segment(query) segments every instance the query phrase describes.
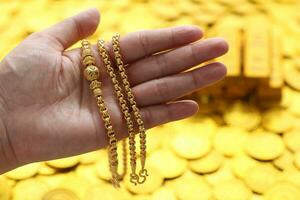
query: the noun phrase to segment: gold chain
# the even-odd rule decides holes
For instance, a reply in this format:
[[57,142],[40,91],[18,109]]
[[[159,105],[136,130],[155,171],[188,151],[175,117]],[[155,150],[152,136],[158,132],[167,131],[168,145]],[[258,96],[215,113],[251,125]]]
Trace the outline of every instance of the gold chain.
[[107,131],[107,134],[109,138],[108,153],[109,161],[109,165],[112,176],[112,184],[116,187],[120,187],[119,181],[118,166],[117,140],[112,126],[110,116],[108,112],[107,108],[104,102],[101,87],[101,82],[98,81],[99,75],[99,71],[96,66],[94,57],[93,57],[90,43],[86,40],[82,40],[82,51],[83,63],[85,67],[84,74],[85,78],[90,82],[90,89],[95,97],[103,120],[104,121],[104,125]]
[[139,176],[143,178],[143,179],[138,181],[138,183],[142,183],[146,181],[146,177],[148,176],[148,172],[145,168],[146,156],[146,132],[142,118],[138,107],[137,106],[134,95],[133,95],[128,78],[126,74],[124,64],[122,60],[121,54],[120,43],[119,38],[120,40],[120,36],[121,35],[117,34],[112,37],[112,41],[113,51],[115,55],[115,58],[119,72],[121,76],[122,80],[127,96],[129,102],[134,114],[136,120],[138,125],[140,136],[140,153],[141,165],[141,169],[139,172]]
[[135,140],[134,127],[131,114],[127,105],[127,103],[122,92],[122,88],[120,86],[110,60],[109,56],[105,47],[105,43],[104,40],[98,40],[97,44],[98,50],[108,73],[112,81],[114,88],[115,93],[118,99],[119,104],[124,117],[127,124],[128,133],[129,137],[130,161],[131,168],[130,181],[136,185],[138,182],[139,177],[136,173],[136,153]]

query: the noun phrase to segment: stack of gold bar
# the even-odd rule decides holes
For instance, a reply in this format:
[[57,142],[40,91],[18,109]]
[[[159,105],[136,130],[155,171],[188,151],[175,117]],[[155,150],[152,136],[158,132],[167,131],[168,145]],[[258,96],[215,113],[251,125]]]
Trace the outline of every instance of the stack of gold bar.
[[[175,200],[300,200],[300,14],[300,2],[296,0],[172,0],[159,1],[155,0],[82,1],[64,0],[60,1],[42,0],[12,1],[0,0],[0,23],[1,33],[0,58],[4,57],[11,49],[30,33],[46,27],[87,7],[95,6],[102,11],[101,37],[107,39],[115,32],[126,33],[140,29],[165,27],[174,25],[195,24],[203,28],[207,37],[218,36],[226,38],[230,45],[230,52],[219,60],[228,66],[228,77],[223,81],[194,95],[200,105],[200,113],[193,118],[160,126],[150,130],[147,138],[149,178],[145,184],[137,186],[131,184],[126,177],[119,190],[115,190],[108,181],[110,177],[106,151],[102,150],[70,158],[27,165],[0,176],[0,200]],[[92,40],[98,39],[100,35],[98,31]]]
[[228,41],[230,48],[228,54],[217,60],[226,64],[228,71],[227,78],[218,84],[212,86],[198,92],[201,95],[209,95],[218,98],[226,97],[227,99],[231,99],[251,97],[256,99],[259,101],[278,101],[281,99],[282,89],[284,82],[282,70],[282,63],[283,55],[281,52],[281,38],[277,30],[274,29],[266,16],[259,14],[252,16],[247,16],[243,20],[246,25],[236,23],[237,19],[230,17],[223,19],[219,22],[210,30],[212,35],[222,37]]

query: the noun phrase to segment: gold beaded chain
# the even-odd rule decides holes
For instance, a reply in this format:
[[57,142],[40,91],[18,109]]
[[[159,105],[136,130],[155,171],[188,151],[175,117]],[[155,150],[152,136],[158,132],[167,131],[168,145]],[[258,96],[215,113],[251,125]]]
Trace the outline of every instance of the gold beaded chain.
[[119,181],[118,166],[117,140],[116,139],[115,133],[112,126],[110,116],[107,108],[104,102],[101,87],[101,82],[98,81],[99,75],[99,70],[96,66],[94,57],[93,57],[90,43],[86,40],[82,40],[82,51],[83,63],[85,67],[84,74],[85,78],[90,82],[90,88],[94,95],[96,99],[99,110],[103,119],[105,128],[106,128],[109,139],[108,152],[109,161],[109,165],[112,176],[112,183],[114,187],[120,187]]
[[119,38],[120,40],[120,34],[116,34],[112,37],[112,41],[113,51],[115,55],[115,58],[119,72],[121,76],[122,80],[127,96],[129,102],[134,114],[136,121],[138,125],[140,136],[140,153],[141,165],[141,169],[139,172],[139,176],[142,177],[142,180],[138,180],[138,183],[144,183],[148,174],[147,170],[145,169],[146,157],[146,130],[138,107],[137,106],[134,95],[133,95],[128,78],[126,74],[124,64],[122,60],[121,54],[120,43]]
[[119,104],[124,117],[127,124],[128,133],[129,137],[130,161],[131,169],[130,177],[130,181],[136,185],[137,185],[139,177],[138,176],[136,172],[136,152],[135,141],[134,126],[131,115],[129,109],[127,105],[127,101],[124,98],[124,96],[122,92],[122,88],[120,86],[110,60],[109,56],[105,47],[105,43],[104,40],[98,40],[97,45],[98,50],[101,57],[106,68],[107,73],[108,73],[112,81],[114,87],[115,93],[118,99]]

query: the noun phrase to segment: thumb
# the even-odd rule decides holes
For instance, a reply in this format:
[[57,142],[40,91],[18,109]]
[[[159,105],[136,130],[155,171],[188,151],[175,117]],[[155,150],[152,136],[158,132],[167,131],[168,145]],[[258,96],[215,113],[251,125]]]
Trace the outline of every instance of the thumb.
[[54,25],[42,31],[37,33],[39,35],[43,37],[50,37],[56,43],[56,50],[62,51],[66,49],[74,44],[78,41],[94,33],[99,23],[100,19],[100,14],[96,8],[91,8],[76,15],[66,19],[61,22]]

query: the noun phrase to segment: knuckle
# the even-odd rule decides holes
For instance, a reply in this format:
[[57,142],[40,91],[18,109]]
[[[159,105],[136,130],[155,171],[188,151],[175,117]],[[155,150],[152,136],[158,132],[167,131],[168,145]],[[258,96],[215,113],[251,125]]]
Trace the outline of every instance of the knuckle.
[[154,118],[153,114],[149,108],[144,108],[142,112],[142,118],[145,124],[146,128],[152,127],[153,126],[153,122]]
[[156,79],[155,84],[156,95],[160,98],[160,101],[165,101],[169,95],[169,86],[167,82],[162,80]]
[[155,64],[156,68],[157,77],[160,76],[164,76],[166,74],[164,69],[165,69],[167,65],[167,61],[165,55],[156,55],[158,56],[154,56],[155,61],[156,65]]
[[148,54],[149,53],[149,49],[148,51],[150,45],[151,45],[149,38],[145,31],[143,31],[138,34],[139,40],[140,43],[143,50],[145,54]]
[[189,48],[191,59],[192,61],[193,59],[194,63],[198,63],[199,61],[199,57],[197,53],[196,48],[194,44],[190,44],[189,47]]
[[190,78],[193,86],[195,88],[197,88],[199,84],[198,85],[199,82],[195,72],[191,72]]

